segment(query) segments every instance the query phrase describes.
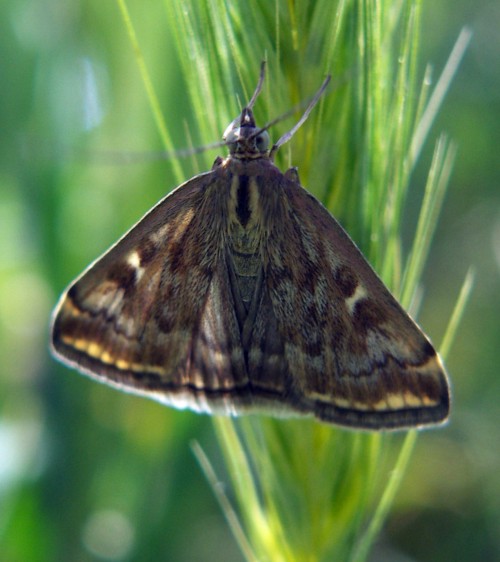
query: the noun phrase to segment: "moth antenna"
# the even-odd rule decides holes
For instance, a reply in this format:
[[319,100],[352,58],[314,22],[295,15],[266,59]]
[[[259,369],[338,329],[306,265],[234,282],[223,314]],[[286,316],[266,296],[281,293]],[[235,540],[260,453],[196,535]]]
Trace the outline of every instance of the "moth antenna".
[[[323,94],[331,79],[331,75],[328,75],[325,79],[321,86],[314,96],[304,112],[302,116],[296,124],[288,132],[281,136],[278,140],[273,146],[269,154],[269,158],[272,160],[276,152],[280,147],[291,139],[295,133],[299,128],[305,122],[313,108],[314,108]],[[266,130],[271,124],[266,125]]]
[[251,98],[246,107],[248,109],[252,109],[253,105],[254,105],[256,100],[262,89],[262,87],[265,76],[266,61],[261,61],[259,80],[255,90]]
[[77,154],[74,149],[72,154],[68,152],[68,159],[77,161],[83,157],[86,159],[90,159],[92,164],[108,166],[143,164],[144,162],[167,160],[175,158],[184,158],[228,145],[223,141],[219,141],[209,144],[171,151],[152,151],[148,152],[138,151],[113,150],[85,151],[79,151]]

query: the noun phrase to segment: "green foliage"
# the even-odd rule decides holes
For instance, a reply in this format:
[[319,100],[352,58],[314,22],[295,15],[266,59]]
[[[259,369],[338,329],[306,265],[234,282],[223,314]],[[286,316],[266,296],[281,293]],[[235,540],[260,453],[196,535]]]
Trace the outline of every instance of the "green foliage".
[[[438,145],[414,242],[408,260],[403,260],[400,234],[404,205],[416,156],[412,150],[417,129],[427,106],[428,89],[425,83],[419,94],[418,66],[420,3],[411,1],[380,4],[361,0],[357,2],[303,2],[297,5],[277,3],[274,10],[264,2],[242,3],[227,11],[224,1],[201,4],[195,2],[166,3],[170,26],[177,31],[176,43],[183,66],[189,98],[200,125],[200,138],[210,140],[221,123],[229,123],[239,110],[229,92],[242,90],[243,101],[248,100],[256,81],[260,59],[266,59],[269,68],[263,94],[255,107],[262,124],[308,97],[317,88],[326,72],[332,72],[337,84],[278,159],[298,166],[303,184],[324,199],[348,225],[389,285],[409,303],[418,283],[450,171],[453,154],[442,141]],[[379,501],[383,436],[342,431],[308,421],[281,421],[259,418],[239,420],[214,420],[232,480],[242,522],[237,524],[228,501],[218,492],[219,499],[248,560],[304,561],[309,560],[364,560],[391,505],[416,436],[410,432],[393,475]],[[272,131],[278,138],[288,124],[279,123]],[[367,533],[362,529],[372,517]],[[203,456],[204,469],[212,474]]]
[[[172,187],[212,165],[214,150],[186,158],[124,166],[119,153],[198,146],[217,140],[254,89],[261,59],[268,60],[266,84],[254,110],[262,124],[309,98],[329,72],[334,82],[306,123],[277,156],[279,166],[298,165],[302,183],[336,214],[396,294],[416,313],[419,285],[455,151],[445,140],[438,141],[424,194],[412,175],[424,141],[467,39],[463,37],[436,89],[431,86],[429,69],[421,74],[420,2],[407,0],[392,1],[238,2],[208,1],[104,3],[92,0],[56,4],[44,2],[4,2],[0,22],[3,65],[0,201],[0,356],[0,559],[33,562],[102,559],[121,560],[234,561],[241,555],[219,518],[220,513],[186,444],[194,437],[204,445],[195,449],[245,558],[249,560],[365,560],[386,519],[408,464],[412,479],[405,497],[419,514],[428,506],[422,500],[451,481],[448,460],[463,468],[459,498],[462,512],[475,510],[475,543],[464,530],[469,521],[450,529],[448,540],[434,536],[436,552],[471,552],[483,556],[482,545],[499,512],[484,489],[482,497],[469,482],[495,482],[484,467],[495,466],[490,457],[465,467],[464,458],[473,458],[495,442],[496,420],[491,413],[490,432],[464,408],[463,388],[472,389],[472,376],[456,387],[463,394],[454,414],[462,435],[440,439],[428,434],[421,441],[443,466],[416,465],[415,474],[409,461],[417,433],[402,437],[342,431],[310,421],[255,418],[213,420],[219,446],[212,444],[207,418],[169,410],[144,400],[122,395],[55,366],[47,351],[47,326],[51,308],[64,285]],[[468,277],[445,337],[442,351],[448,351],[471,287]],[[271,129],[274,140],[294,125],[299,112]],[[434,299],[431,320],[447,316],[446,299]],[[485,398],[476,391],[482,412],[494,412],[495,392]],[[456,271],[451,268],[440,284],[447,296]],[[220,450],[232,485],[222,485],[226,480]],[[476,121],[471,115],[463,126],[468,131]],[[422,200],[420,212],[407,205]],[[445,22],[439,6],[432,13]],[[452,502],[447,521],[458,510]],[[475,139],[486,145],[478,127]],[[494,350],[486,359],[496,366]]]

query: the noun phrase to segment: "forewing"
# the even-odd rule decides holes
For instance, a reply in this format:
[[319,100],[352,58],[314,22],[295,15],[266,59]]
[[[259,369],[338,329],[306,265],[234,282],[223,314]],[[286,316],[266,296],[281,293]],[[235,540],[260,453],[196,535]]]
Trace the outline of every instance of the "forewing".
[[[237,364],[238,333],[233,330],[235,320],[231,305],[221,297],[224,281],[217,278],[224,269],[225,204],[227,189],[220,174],[210,172],[193,178],[164,199],[106,253],[87,269],[63,295],[54,314],[52,337],[53,350],[62,360],[101,380],[138,393],[143,393],[178,407],[211,410],[213,400],[216,407],[229,408],[226,395],[233,387],[244,384],[245,371],[233,367],[233,357]],[[235,381],[232,374],[236,372],[242,378]]]
[[282,184],[283,201],[267,242],[266,253],[268,257],[265,275],[273,310],[284,342],[284,355],[290,379],[288,396],[298,409],[313,411],[317,417],[326,421],[357,427],[376,428],[407,427],[442,421],[447,417],[449,408],[449,389],[444,369],[431,343],[389,292],[347,234],[322,205],[298,184],[283,177]]

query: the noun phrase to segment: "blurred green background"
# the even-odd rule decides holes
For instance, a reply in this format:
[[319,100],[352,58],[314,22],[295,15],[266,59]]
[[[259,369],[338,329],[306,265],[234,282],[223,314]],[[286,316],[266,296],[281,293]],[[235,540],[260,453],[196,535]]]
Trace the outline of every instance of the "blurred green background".
[[[93,0],[3,0],[0,6],[0,500],[0,560],[7,562],[113,560],[236,561],[242,558],[188,444],[192,439],[199,440],[220,474],[224,474],[209,418],[173,410],[96,385],[56,364],[47,352],[49,314],[64,286],[176,183],[172,162],[146,160],[129,166],[109,150],[148,152],[162,148],[116,3]],[[500,205],[498,148],[500,144],[500,3],[483,0],[474,3],[449,0],[424,8],[422,63],[430,62],[440,72],[463,25],[470,26],[475,35],[433,129],[431,141],[443,130],[459,145],[459,155],[424,279],[426,300],[420,319],[431,337],[442,334],[466,272],[472,264],[476,271],[476,285],[447,364],[453,380],[454,408],[450,424],[421,438],[388,523],[371,557],[372,562],[500,560],[500,381],[495,364],[500,351]],[[179,132],[173,143],[185,148],[189,133],[199,145],[161,1],[129,2],[149,67],[162,74],[153,76],[170,128]],[[214,152],[182,162],[186,178],[210,165]],[[433,145],[430,141],[421,168],[414,181],[424,183]]]

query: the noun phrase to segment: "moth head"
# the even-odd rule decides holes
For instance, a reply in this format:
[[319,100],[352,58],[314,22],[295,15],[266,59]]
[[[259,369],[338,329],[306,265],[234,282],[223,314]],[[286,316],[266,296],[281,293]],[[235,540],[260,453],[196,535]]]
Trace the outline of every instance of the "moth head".
[[233,120],[224,132],[223,139],[229,148],[230,153],[239,158],[257,158],[268,152],[270,139],[266,130],[262,130],[257,127],[251,109],[245,106],[240,116]]

